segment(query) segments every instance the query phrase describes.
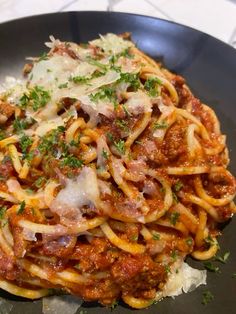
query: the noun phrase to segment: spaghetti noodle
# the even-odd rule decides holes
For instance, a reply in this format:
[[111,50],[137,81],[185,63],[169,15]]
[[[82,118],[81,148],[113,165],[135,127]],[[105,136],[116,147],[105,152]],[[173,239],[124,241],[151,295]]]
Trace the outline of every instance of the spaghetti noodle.
[[16,295],[31,299],[40,298],[51,293],[53,287],[80,296],[87,300],[96,300],[105,305],[111,305],[120,297],[133,308],[142,308],[167,295],[167,288],[178,267],[182,269],[185,257],[190,255],[199,260],[210,259],[217,251],[218,224],[231,218],[236,209],[233,200],[236,188],[235,177],[226,169],[229,162],[225,136],[221,134],[219,123],[214,111],[194,97],[183,78],[168,71],[135,47],[125,33],[121,36],[108,34],[85,45],[63,42],[51,38],[52,42],[46,44],[51,49],[47,54],[35,59],[24,67],[25,80],[16,82],[0,94],[0,288]]

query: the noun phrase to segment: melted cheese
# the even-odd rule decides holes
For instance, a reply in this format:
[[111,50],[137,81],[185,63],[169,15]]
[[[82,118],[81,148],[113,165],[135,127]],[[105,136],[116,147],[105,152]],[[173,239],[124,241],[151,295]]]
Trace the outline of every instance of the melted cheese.
[[67,211],[71,209],[79,211],[84,206],[96,206],[99,201],[99,191],[96,173],[92,168],[84,166],[77,178],[75,180],[69,179],[66,180],[66,186],[58,194],[55,199],[52,203],[51,207],[52,211],[56,212],[60,215],[63,215],[63,211],[67,210]]

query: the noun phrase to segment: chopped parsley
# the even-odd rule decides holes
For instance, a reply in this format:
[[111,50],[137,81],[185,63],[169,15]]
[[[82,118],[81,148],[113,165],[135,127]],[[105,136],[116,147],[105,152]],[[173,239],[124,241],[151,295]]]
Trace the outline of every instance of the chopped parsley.
[[207,238],[205,238],[205,241],[206,243],[211,245],[214,244],[214,240],[209,234]]
[[169,265],[164,265],[165,272],[168,274],[171,273],[171,270]]
[[129,83],[131,87],[135,90],[137,90],[140,86],[139,74],[133,73],[120,73],[120,80],[119,78],[118,82],[122,82]]
[[44,177],[40,177],[34,182],[34,186],[38,188],[42,187],[42,185],[46,182],[46,178]]
[[38,59],[38,62],[45,60],[46,60],[50,59],[48,58],[48,54],[45,52],[44,51]]
[[138,239],[138,235],[136,234],[134,235],[132,235],[130,239],[132,240],[130,241],[136,242]]
[[176,184],[175,182],[174,189],[177,193],[178,192],[182,189],[183,185],[183,183],[179,180]]
[[17,215],[22,214],[25,209],[25,201],[22,201],[20,204],[19,208],[17,212]]
[[79,270],[80,270],[80,264],[78,263],[73,266],[73,267]]
[[58,88],[61,89],[69,87],[68,86],[68,82],[58,85]]
[[176,193],[172,192],[172,196],[174,201],[174,203],[178,203],[179,202],[178,195],[177,197]]
[[236,278],[236,273],[233,273],[232,278]]
[[103,64],[97,60],[94,59],[90,57],[87,57],[87,62],[91,64],[92,65],[94,65],[100,68],[105,71],[107,70],[107,66],[104,64]]
[[230,252],[227,252],[222,255],[224,256],[219,256],[218,254],[215,258],[215,260],[219,261],[220,262],[225,264],[227,261],[230,255]]
[[119,56],[125,57],[130,59],[134,58],[134,54],[133,56],[130,52],[130,50],[131,49],[127,48],[125,50],[120,53],[119,52]]
[[157,78],[148,78],[145,83],[144,86],[145,90],[148,91],[149,96],[154,97],[156,97],[157,96],[159,92],[158,91],[157,85],[161,85],[162,84],[161,80],[160,80]]
[[34,121],[33,119],[29,120],[30,119],[21,119],[17,117],[16,117],[13,123],[13,127],[15,132],[19,133],[23,131],[25,129],[29,127]]
[[24,135],[20,138],[20,140],[19,144],[23,154],[25,155],[27,152],[28,148],[32,145],[33,141],[32,138],[28,137],[30,136]]
[[193,242],[193,239],[189,237],[189,239],[188,237],[185,241],[188,246],[192,246]]
[[114,142],[114,145],[119,153],[123,155],[125,152],[125,142],[124,140],[120,140],[116,142]]
[[91,78],[88,78],[84,76],[73,76],[75,77],[70,77],[69,80],[74,82],[76,84],[87,84],[90,79]]
[[121,129],[126,132],[130,131],[129,130],[127,121],[126,121],[122,119],[116,119],[115,122],[116,125]]
[[102,152],[102,156],[104,159],[108,159],[109,157],[109,155],[107,151],[103,149]]
[[2,220],[5,216],[6,210],[7,212],[7,207],[6,206],[2,206],[1,208],[0,206],[0,220]]
[[212,272],[220,273],[220,269],[219,267],[214,265],[209,261],[203,263],[205,268],[209,271]]
[[155,232],[155,233],[152,234],[153,241],[154,240],[160,240],[160,234],[159,234]]
[[170,220],[171,224],[175,226],[179,219],[180,214],[177,212],[172,212],[170,216]]
[[28,91],[30,92],[28,94],[24,93],[23,95],[20,99],[20,104],[19,104],[24,110],[27,106],[31,106],[34,111],[36,111],[43,107],[50,101],[51,97],[48,91],[47,91],[42,88],[44,87],[36,86]]
[[61,166],[68,166],[72,168],[81,168],[83,164],[83,161],[72,155],[69,155],[65,157],[60,161]]
[[124,111],[126,115],[127,116],[131,116],[131,115],[127,108],[125,104],[122,105]]
[[163,120],[164,121],[159,122],[155,122],[153,125],[153,129],[154,131],[158,129],[166,129],[168,126],[167,122]]
[[111,304],[110,309],[111,307],[111,311],[115,309],[118,305],[118,301],[115,301]]
[[178,252],[177,250],[173,250],[172,252],[171,250],[171,258],[174,260],[172,261],[176,261],[177,260]]
[[206,305],[211,301],[215,298],[214,297],[212,293],[208,290],[205,290],[203,293],[203,298],[201,303],[204,305]]
[[41,153],[46,153],[52,150],[53,147],[58,144],[59,140],[59,136],[65,131],[65,128],[62,126],[61,126],[56,129],[51,131],[50,133],[43,137],[42,137],[41,141],[39,145],[39,149]]
[[96,103],[100,100],[108,99],[108,100],[116,103],[117,102],[117,98],[115,89],[111,87],[108,87],[104,86],[100,88],[99,91],[94,94],[90,94],[89,96],[90,100]]
[[3,140],[6,136],[4,130],[0,129],[0,140]]
[[112,133],[108,132],[106,135],[109,141],[112,142],[114,141],[114,138]]
[[123,57],[131,59],[135,56],[131,54],[130,53],[129,48],[128,48],[123,51],[115,55],[112,55],[110,59],[109,58],[109,62],[113,65],[117,62],[120,57]]

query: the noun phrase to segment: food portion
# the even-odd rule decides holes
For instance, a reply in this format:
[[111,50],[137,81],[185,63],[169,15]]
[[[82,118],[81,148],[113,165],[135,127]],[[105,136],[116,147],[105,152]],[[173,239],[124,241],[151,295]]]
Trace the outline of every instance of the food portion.
[[219,224],[230,219],[235,211],[234,199],[236,188],[235,179],[227,169],[229,159],[225,136],[221,134],[219,122],[213,110],[194,97],[182,77],[172,73],[143,53],[129,39],[129,34],[116,35],[108,34],[86,44],[62,42],[51,37],[51,42],[46,44],[50,51],[37,58],[33,58],[23,69],[25,79],[17,80],[8,77],[2,87],[0,100],[0,288],[16,295],[32,299],[40,298],[53,293],[69,293],[90,301],[97,301],[106,306],[114,305],[120,298],[133,308],[144,308],[166,296],[174,296],[206,283],[206,272],[193,269],[184,262],[188,255],[199,260],[207,260],[215,255],[218,248]]

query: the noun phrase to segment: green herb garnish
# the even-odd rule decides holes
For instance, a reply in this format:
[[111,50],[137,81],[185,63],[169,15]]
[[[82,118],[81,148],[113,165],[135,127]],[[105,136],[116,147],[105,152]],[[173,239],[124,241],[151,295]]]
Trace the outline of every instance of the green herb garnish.
[[155,232],[155,233],[152,234],[153,241],[154,240],[160,240],[160,234],[159,234]]
[[218,254],[215,258],[215,260],[219,261],[220,262],[225,264],[227,261],[230,255],[230,252],[227,252],[222,255],[224,256],[219,256]]
[[172,192],[172,196],[174,201],[174,203],[178,203],[179,202],[178,195],[177,197],[176,193]]
[[80,264],[78,262],[77,264],[73,266],[75,268],[79,270],[80,270]]
[[123,155],[125,152],[125,142],[124,140],[120,140],[116,142],[114,142],[114,145],[119,153]]
[[138,239],[138,235],[136,234],[134,235],[132,235],[130,239],[132,240],[130,241],[136,242]]
[[177,193],[178,192],[182,189],[183,185],[183,183],[179,180],[176,184],[175,182],[174,189]]
[[76,84],[87,84],[90,79],[91,78],[88,78],[84,76],[73,76],[75,77],[70,77],[69,80],[74,82]]
[[177,212],[172,212],[170,216],[170,220],[171,224],[175,226],[179,219],[180,214]]
[[110,309],[111,307],[111,311],[115,309],[118,305],[118,301],[115,301],[111,304]]
[[7,212],[7,207],[6,206],[2,206],[1,208],[0,206],[0,220],[2,220],[5,216],[6,210]]
[[120,73],[120,80],[119,78],[118,82],[124,82],[129,83],[131,87],[135,90],[137,90],[140,86],[139,74],[129,73]]
[[81,168],[83,164],[83,161],[79,159],[72,155],[69,155],[65,157],[60,161],[61,166],[68,166],[72,168]]
[[14,121],[13,124],[14,131],[18,133],[22,132],[22,131],[30,126],[34,121],[32,118],[30,122],[28,119],[21,119],[17,117]]
[[44,87],[36,86],[28,91],[30,92],[26,94],[26,93],[20,98],[20,102],[19,104],[24,110],[27,106],[31,106],[34,111],[36,111],[43,107],[50,101],[51,97],[48,91],[47,91],[42,88]]
[[34,182],[34,186],[36,186],[38,188],[42,187],[42,185],[46,182],[46,178],[44,177],[40,177]]
[[165,272],[168,274],[171,273],[171,270],[169,265],[164,265]]
[[155,122],[153,125],[153,129],[154,131],[158,129],[166,129],[168,127],[168,123],[167,125],[166,121],[162,120],[164,121],[159,122]]
[[219,267],[214,265],[209,261],[203,263],[205,268],[209,271],[212,272],[220,273],[220,269]]
[[102,152],[102,156],[104,159],[108,159],[109,157],[109,155],[107,151],[103,149]]
[[212,293],[208,290],[205,290],[203,293],[203,298],[201,303],[204,305],[206,305],[211,301],[215,298],[214,297]]
[[129,130],[127,121],[126,121],[122,119],[116,119],[115,122],[116,125],[121,129],[126,132],[130,131]]
[[48,54],[45,52],[43,52],[41,56],[38,58],[38,62],[46,60],[50,59],[48,57]]
[[61,89],[69,87],[68,86],[68,82],[58,85],[58,88]]
[[97,60],[94,59],[90,57],[88,57],[87,60],[87,62],[100,68],[104,71],[107,71],[107,66],[104,64],[103,64]]
[[185,241],[188,246],[192,246],[193,242],[193,239],[191,238],[187,238]]
[[19,144],[23,154],[26,154],[29,147],[31,146],[33,142],[32,138],[28,137],[30,136],[24,135],[20,138],[20,140]]
[[102,87],[94,94],[90,94],[89,96],[90,100],[96,103],[100,100],[102,100],[106,99],[114,103],[114,102],[116,103],[117,102],[117,98],[115,89],[111,87]]
[[148,78],[145,83],[144,86],[145,90],[147,90],[149,95],[149,96],[154,97],[155,97],[159,94],[157,86],[162,84],[161,80],[160,80],[157,78]]
[[25,208],[25,201],[22,201],[20,204],[19,208],[17,212],[17,215],[22,214]]
[[178,252],[177,250],[173,250],[171,253],[171,258],[174,260],[172,261],[176,261],[177,260]]

